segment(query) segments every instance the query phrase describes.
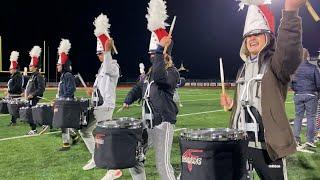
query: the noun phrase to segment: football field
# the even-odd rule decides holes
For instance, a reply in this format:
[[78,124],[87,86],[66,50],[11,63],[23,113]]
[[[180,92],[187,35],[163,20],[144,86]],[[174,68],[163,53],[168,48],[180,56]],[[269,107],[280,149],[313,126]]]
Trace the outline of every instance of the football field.
[[[10,116],[0,114],[0,179],[7,180],[76,180],[98,180],[102,178],[106,171],[102,169],[97,169],[86,171],[82,171],[82,166],[86,164],[91,157],[82,140],[66,152],[60,152],[56,150],[62,145],[61,135],[60,131],[51,132],[47,131],[47,134],[31,137],[23,137],[30,129],[26,123],[19,122],[17,126],[9,127]],[[183,107],[180,108],[177,121],[171,157],[171,161],[177,176],[180,171],[180,154],[178,140],[181,128],[209,128],[228,127],[230,112],[224,112],[220,105],[220,90],[208,89],[180,88],[179,92]],[[314,154],[303,153],[299,152],[287,158],[288,174],[290,180],[320,180],[320,144],[316,144],[319,145]],[[117,107],[114,113],[114,118],[119,117],[135,117],[137,118],[141,116],[141,110],[138,104],[134,104],[127,110],[116,113],[116,110],[120,108],[125,97],[129,89],[122,89],[117,90]],[[148,152],[145,166],[148,180],[159,179],[154,162],[154,153],[152,149]],[[286,103],[287,114],[290,119],[294,117],[294,105],[292,101],[292,93],[289,93]],[[46,99],[51,100],[55,98],[56,90],[46,90],[45,95]],[[131,180],[128,170],[123,170],[123,175],[119,180]],[[77,90],[76,97],[87,97],[84,90]],[[303,128],[302,137],[305,142],[305,128]],[[229,94],[233,96],[233,91],[229,89]],[[38,126],[38,132],[42,129]],[[40,102],[47,102],[43,100]]]

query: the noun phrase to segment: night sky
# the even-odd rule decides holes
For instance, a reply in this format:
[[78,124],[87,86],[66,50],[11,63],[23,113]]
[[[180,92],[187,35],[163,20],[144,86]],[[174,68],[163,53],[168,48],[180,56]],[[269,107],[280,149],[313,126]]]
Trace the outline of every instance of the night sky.
[[[80,72],[86,81],[93,81],[99,67],[99,63],[95,54],[96,39],[93,33],[94,28],[93,21],[101,12],[107,14],[111,24],[111,35],[114,39],[119,52],[114,58],[118,60],[123,76],[120,81],[135,80],[139,73],[138,63],[143,62],[148,68],[150,65],[147,52],[149,47],[150,33],[147,29],[147,22],[146,17],[148,0],[88,0],[70,1],[66,0],[42,1],[22,1],[12,0],[1,3],[0,12],[0,34],[3,40],[3,69],[7,70],[9,66],[9,58],[11,50],[16,50],[20,52],[19,64],[26,67],[30,61],[28,53],[34,45],[43,45],[44,39],[49,47],[50,73],[50,79],[55,79],[55,66],[57,59],[57,48],[62,37],[70,40],[72,45],[70,56],[74,73]],[[239,56],[239,51],[242,40],[242,35],[245,18],[246,10],[238,12],[238,3],[233,0],[167,0],[169,18],[167,22],[171,23],[173,16],[177,16],[176,24],[173,35],[175,43],[173,52],[174,62],[178,68],[183,60],[186,67],[190,70],[188,78],[219,79],[219,57],[224,58],[225,74],[227,80],[234,79],[237,70],[242,63]],[[303,19],[303,45],[310,50],[311,55],[316,55],[320,47],[320,22],[316,24],[305,8],[301,8],[300,13]],[[280,13],[285,0],[274,0],[271,8],[275,14],[276,25],[279,26]],[[316,10],[320,15],[320,0],[310,0]]]

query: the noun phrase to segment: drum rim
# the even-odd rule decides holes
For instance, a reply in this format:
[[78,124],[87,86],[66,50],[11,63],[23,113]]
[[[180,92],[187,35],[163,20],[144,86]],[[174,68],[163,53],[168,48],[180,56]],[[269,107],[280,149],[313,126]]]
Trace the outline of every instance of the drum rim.
[[[100,128],[111,129],[138,129],[143,127],[143,123],[140,119],[136,118],[126,117],[119,117],[121,118],[111,119],[113,120],[103,121],[106,122],[110,122],[108,123],[114,122],[116,122],[114,123],[116,124],[111,124],[108,126],[102,125],[98,123],[97,126],[102,127]],[[127,121],[125,120],[129,120],[132,122],[127,126],[122,126],[120,125],[121,124],[115,123],[118,121]],[[100,123],[102,123],[101,121]]]
[[[243,140],[245,136],[245,135],[244,131],[230,128],[196,128],[194,129],[187,129],[182,131],[180,135],[181,138],[189,140],[204,141],[228,141]],[[188,133],[196,132],[197,131],[209,131],[207,132],[220,131],[232,132],[234,133],[222,134],[216,134],[215,136],[201,135],[195,135],[189,134],[188,136]]]

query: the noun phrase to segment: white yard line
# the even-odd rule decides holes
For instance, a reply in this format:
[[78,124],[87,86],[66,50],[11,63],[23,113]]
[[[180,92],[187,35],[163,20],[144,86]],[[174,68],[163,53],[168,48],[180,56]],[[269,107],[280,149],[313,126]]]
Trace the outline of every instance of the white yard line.
[[11,114],[1,114],[0,117],[9,116]]
[[17,136],[8,138],[4,138],[0,139],[0,142],[3,141],[11,140],[25,138],[31,137],[35,137],[45,135],[53,134],[62,133],[59,131],[55,131],[57,132],[51,132],[40,135],[39,134],[33,135],[29,135]]
[[203,99],[189,100],[181,100],[182,104],[184,102],[188,102],[201,101],[207,101],[216,100],[220,100],[220,98],[215,98],[211,99]]
[[177,128],[179,129],[175,129],[174,132],[178,132],[186,129],[188,128]]
[[221,108],[220,110],[208,111],[201,112],[195,113],[183,114],[176,116],[178,117],[182,117],[194,115],[205,114],[209,113],[213,113],[223,111]]

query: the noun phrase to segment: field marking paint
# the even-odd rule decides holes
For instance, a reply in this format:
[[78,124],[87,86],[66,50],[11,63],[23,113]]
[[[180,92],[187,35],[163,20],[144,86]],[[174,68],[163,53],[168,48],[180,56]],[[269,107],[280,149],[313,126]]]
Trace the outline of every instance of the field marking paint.
[[177,132],[182,131],[188,129],[186,128],[177,128],[179,129],[175,129],[174,132]]
[[204,99],[190,100],[179,100],[183,103],[184,102],[188,102],[201,101],[207,101],[216,100],[220,100],[220,98],[215,98],[211,99]]
[[[35,137],[39,136],[38,134],[36,135],[26,135],[13,137],[0,139],[0,142],[3,141],[18,139],[30,137]],[[224,110],[217,110],[215,111],[209,111],[196,113],[192,113],[186,114],[178,115],[178,117],[188,116],[200,114],[210,113],[215,112],[222,111]],[[53,132],[42,134],[44,135],[53,134],[60,133],[60,131],[56,131],[58,132]],[[175,130],[176,131],[182,130],[187,128],[180,128]]]
[[1,114],[0,117],[9,116],[11,114]]
[[3,141],[11,140],[18,139],[26,138],[31,137],[35,137],[45,135],[53,134],[62,133],[59,131],[55,131],[57,132],[53,132],[45,133],[41,135],[37,134],[35,135],[28,135],[18,136],[7,138],[0,139],[0,142]]
[[183,114],[176,116],[178,117],[182,117],[194,115],[204,114],[211,113],[219,112],[223,111],[221,108],[220,110],[208,111],[201,112],[195,113]]

